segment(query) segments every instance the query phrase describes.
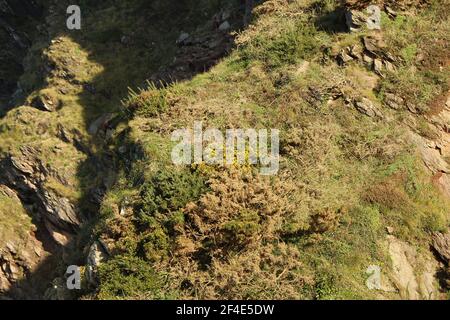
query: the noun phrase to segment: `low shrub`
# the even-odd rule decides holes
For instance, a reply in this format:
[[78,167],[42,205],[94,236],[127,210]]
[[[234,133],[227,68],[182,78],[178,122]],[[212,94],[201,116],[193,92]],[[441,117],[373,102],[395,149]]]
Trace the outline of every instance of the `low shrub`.
[[162,295],[163,278],[154,271],[150,264],[139,258],[131,256],[117,256],[106,263],[101,265],[99,269],[99,276],[101,284],[98,298],[107,300],[116,299],[157,299],[168,298],[166,293]]

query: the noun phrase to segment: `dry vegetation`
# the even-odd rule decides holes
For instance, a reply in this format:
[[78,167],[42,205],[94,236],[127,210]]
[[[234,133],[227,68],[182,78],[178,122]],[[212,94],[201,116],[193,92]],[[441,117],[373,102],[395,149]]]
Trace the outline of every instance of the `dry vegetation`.
[[[328,33],[314,26],[315,19],[333,12],[336,3],[331,1],[292,1],[268,1],[256,9],[258,17],[250,28],[238,36],[236,50],[211,70],[188,81],[173,84],[161,89],[152,86],[132,95],[125,103],[126,113],[134,119],[130,123],[133,142],[139,141],[143,153],[104,202],[105,223],[100,232],[105,242],[119,239],[114,256],[101,271],[103,284],[100,288],[100,298],[159,298],[163,296],[190,298],[270,299],[274,298],[307,299],[380,298],[365,287],[365,268],[371,264],[380,264],[388,275],[390,266],[389,258],[383,246],[387,226],[396,226],[395,235],[419,248],[428,248],[428,233],[447,227],[449,222],[448,202],[432,187],[415,151],[406,141],[407,127],[401,124],[401,115],[382,107],[384,90],[402,92],[425,108],[432,97],[446,89],[445,76],[428,68],[412,69],[419,50],[428,50],[430,38],[448,37],[446,17],[436,16],[437,2],[426,10],[399,16],[393,21],[384,15],[385,40],[402,62],[398,70],[383,79],[357,64],[342,69],[326,55],[335,47],[358,43],[367,30],[357,34]],[[271,178],[258,177],[255,168],[241,167],[222,168],[214,167],[172,168],[168,156],[170,133],[175,128],[190,127],[196,119],[223,130],[230,127],[263,127],[280,128],[282,132],[282,158],[279,176]],[[119,279],[134,279],[141,276],[138,270],[131,272],[126,267],[112,280],[108,273],[116,262],[132,257],[151,262],[161,281],[157,290],[137,292],[119,283]],[[159,184],[169,184],[151,197],[183,200],[151,209],[142,204],[147,182],[152,183],[162,170],[198,178],[193,192],[187,192],[182,184],[175,185],[173,178],[157,180]],[[348,99],[367,97],[383,109],[384,119],[376,120],[364,116],[348,105]],[[129,219],[117,216],[117,208],[127,198]],[[142,214],[148,217],[143,225]],[[427,17],[438,17],[431,22]]]
[[[114,299],[168,299],[172,298],[239,299],[354,299],[399,298],[397,293],[371,291],[365,286],[367,265],[380,265],[387,277],[392,267],[385,245],[386,227],[395,226],[394,235],[421,250],[429,250],[429,234],[449,227],[449,202],[433,188],[418,154],[408,140],[408,109],[392,110],[385,105],[386,93],[395,93],[416,106],[419,127],[436,98],[448,90],[448,71],[449,15],[442,9],[447,1],[430,1],[422,9],[406,3],[396,19],[383,14],[383,40],[398,62],[396,69],[381,77],[360,63],[338,66],[332,52],[360,43],[369,30],[353,33],[339,32],[339,0],[268,0],[257,7],[252,25],[236,35],[236,45],[232,52],[211,69],[188,80],[166,84],[152,84],[136,90],[161,65],[170,65],[181,26],[187,27],[201,15],[194,10],[183,19],[172,21],[170,13],[177,9],[175,2],[154,1],[152,9],[165,13],[155,19],[155,31],[142,30],[147,21],[137,19],[121,20],[122,16],[135,17],[140,0],[115,2],[115,11],[108,2],[93,6],[111,19],[96,19],[103,15],[87,16],[93,33],[68,37],[53,31],[57,41],[35,46],[37,61],[28,61],[29,70],[40,70],[47,64],[54,66],[44,79],[37,79],[32,71],[20,79],[27,94],[24,104],[29,105],[39,96],[51,101],[57,110],[43,114],[28,106],[17,108],[0,120],[0,155],[16,154],[24,144],[40,148],[43,162],[66,177],[67,185],[49,179],[44,187],[85,207],[83,195],[104,177],[104,173],[92,164],[103,156],[117,167],[117,179],[102,201],[100,212],[80,235],[87,240],[101,239],[112,255],[99,269],[100,286],[84,293],[85,298]],[[235,165],[228,167],[209,166],[175,167],[170,160],[171,146],[170,135],[174,129],[192,127],[194,121],[203,121],[205,127],[226,128],[275,128],[281,131],[281,158],[279,175],[272,177],[259,176],[257,167]],[[89,125],[104,113],[114,113],[117,127],[105,138],[88,136]],[[381,112],[381,117],[367,117],[354,108],[353,101],[368,98]],[[87,149],[92,162],[72,144],[61,143],[61,126],[78,138]],[[217,9],[218,3],[183,1],[183,8],[207,6],[202,12],[209,14]],[[6,206],[13,205],[0,194],[0,217],[2,222]],[[121,33],[134,36],[135,43],[128,47],[121,42]],[[428,134],[426,125],[413,130]],[[15,233],[16,225],[4,229]],[[148,48],[153,38],[157,48]]]

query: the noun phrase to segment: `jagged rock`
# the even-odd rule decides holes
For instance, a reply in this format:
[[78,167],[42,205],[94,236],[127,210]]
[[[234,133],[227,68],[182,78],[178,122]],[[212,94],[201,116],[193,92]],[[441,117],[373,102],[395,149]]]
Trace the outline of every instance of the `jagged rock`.
[[[33,203],[40,215],[45,221],[47,226],[52,226],[56,229],[49,229],[50,234],[55,234],[54,231],[58,229],[58,233],[72,233],[81,224],[81,220],[73,204],[67,199],[44,187],[49,176],[64,185],[68,183],[55,172],[41,161],[39,151],[32,147],[24,145],[21,149],[21,154],[7,158],[0,162],[0,181],[4,181],[10,188],[18,191],[17,193],[27,202]],[[60,242],[58,237],[55,237],[56,242]]]
[[450,266],[450,231],[446,233],[434,233],[432,239],[432,243],[433,247],[439,255],[442,260],[448,265]]
[[395,71],[395,67],[390,61],[384,60],[386,61],[383,61],[385,69],[389,72],[393,72]]
[[373,66],[374,70],[377,74],[382,75],[383,69],[383,62],[381,60],[377,59],[375,59],[374,62]]
[[374,61],[374,59],[368,55],[366,54],[364,54],[363,57],[363,61],[367,64],[372,65]]
[[36,108],[43,111],[51,112],[55,111],[56,107],[55,103],[50,99],[49,99],[46,97],[42,96],[38,96],[32,101],[31,105]]
[[188,33],[184,32],[182,32],[176,42],[177,44],[181,45],[185,44],[186,40],[187,40],[191,37],[190,36]]
[[229,30],[231,27],[230,23],[228,21],[224,21],[224,22],[220,24],[219,28],[218,28],[219,30],[224,32]]
[[344,65],[351,61],[356,60],[369,66],[380,76],[384,77],[383,71],[388,71],[390,72],[395,71],[395,67],[393,63],[396,61],[396,58],[386,50],[386,46],[381,35],[379,34],[362,37],[362,45],[358,44],[342,49],[336,56],[337,61],[340,65]]
[[[6,239],[0,239],[0,295],[9,291],[14,287],[16,289],[22,279],[35,270],[41,260],[46,258],[46,253],[41,242],[39,242],[33,234],[17,234],[17,236],[11,234],[7,243],[1,242]],[[0,189],[5,190],[8,194],[15,193],[11,190],[4,186],[0,186]],[[12,199],[19,200],[14,194]]]
[[372,101],[366,98],[361,98],[363,99],[356,100],[354,103],[356,109],[360,112],[370,117],[383,117],[383,116],[381,112],[372,102]]
[[392,71],[396,68],[393,63],[395,63],[397,59],[387,50],[386,45],[381,34],[363,37],[362,40],[365,52],[364,55],[366,55],[372,59],[379,59],[382,63],[382,67],[385,67],[387,70]]
[[366,8],[365,12],[360,11],[356,10],[348,10],[346,13],[346,23],[350,31],[356,31],[360,30],[364,25],[370,30],[381,30],[381,8],[375,5],[372,5]]
[[89,249],[86,266],[85,275],[88,282],[89,283],[94,286],[98,284],[97,272],[99,265],[105,261],[108,257],[107,252],[103,246],[98,240],[91,245]]
[[404,99],[395,95],[391,93],[386,93],[385,97],[385,101],[386,103],[391,109],[398,110],[401,108],[404,103]]
[[338,56],[338,62],[342,65],[344,65],[353,60],[353,57],[349,54],[348,54],[346,49],[342,49]]
[[363,53],[363,48],[359,45],[358,44],[350,47],[348,51],[349,55],[355,59],[359,60],[362,59]]
[[102,130],[106,132],[107,127],[109,122],[115,118],[116,114],[112,113],[108,113],[101,116],[96,120],[89,126],[88,133],[92,135],[96,135],[97,134]]
[[346,12],[346,22],[347,26],[350,31],[357,31],[363,27],[366,23],[367,19],[367,16],[363,13],[359,11],[354,10],[350,10]]
[[365,50],[374,55],[378,55],[383,53],[383,49],[385,48],[385,45],[381,37],[370,36],[366,36],[364,37],[363,38],[363,42],[365,49]]
[[439,150],[434,145],[430,146],[429,141],[419,135],[415,133],[410,133],[411,139],[418,147],[425,165],[430,170],[432,174],[443,173],[450,173],[450,169],[449,165],[442,156]]
[[395,10],[388,6],[385,6],[385,10],[389,17],[393,19],[397,17],[398,14],[397,13]]
[[76,213],[73,205],[67,198],[61,197],[50,191],[43,188],[37,196],[42,200],[48,220],[57,225],[61,224],[61,222],[67,223],[67,225],[71,225],[75,226],[80,225],[80,221]]

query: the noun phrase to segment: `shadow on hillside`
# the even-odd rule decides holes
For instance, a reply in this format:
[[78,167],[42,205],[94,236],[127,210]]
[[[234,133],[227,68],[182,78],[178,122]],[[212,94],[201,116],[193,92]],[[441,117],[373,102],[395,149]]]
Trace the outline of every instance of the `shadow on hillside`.
[[348,28],[346,25],[346,9],[341,6],[331,11],[329,8],[327,8],[326,2],[322,1],[316,1],[309,6],[308,10],[314,12],[314,15],[318,17],[314,22],[317,29],[329,33],[344,33],[348,32]]
[[39,4],[34,1],[0,0],[0,41],[1,45],[0,50],[0,118],[2,118],[11,107],[11,97],[17,89],[17,82],[20,76],[23,72],[22,61],[30,44],[30,38],[34,37],[35,30],[35,26],[42,17],[43,9]]
[[[233,47],[233,38],[229,33],[234,30],[220,31],[218,26],[224,21],[210,18],[220,11],[236,30],[242,28],[244,1],[236,0],[185,0],[172,2],[129,0],[119,4],[110,5],[108,1],[97,2],[83,12],[83,26],[81,31],[70,31],[65,28],[66,6],[62,0],[57,6],[53,22],[61,26],[61,30],[54,32],[51,36],[49,46],[60,37],[67,37],[78,44],[84,51],[89,53],[88,60],[102,67],[102,71],[90,81],[82,82],[69,77],[65,80],[71,88],[83,88],[77,96],[77,101],[83,108],[83,116],[85,128],[91,135],[79,149],[84,149],[89,158],[79,165],[77,174],[82,186],[82,197],[76,207],[81,209],[81,214],[86,222],[83,228],[70,244],[64,247],[61,254],[55,252],[55,256],[42,262],[38,268],[14,286],[6,296],[16,299],[37,299],[62,298],[57,295],[44,296],[45,287],[51,287],[50,282],[57,277],[64,278],[65,267],[69,265],[85,265],[86,253],[85,249],[92,241],[92,227],[98,214],[101,201],[108,190],[114,184],[119,167],[118,159],[122,156],[109,141],[109,137],[119,123],[128,121],[120,114],[121,100],[127,96],[129,86],[133,88],[143,87],[148,78],[157,83],[161,80],[166,83],[185,80],[208,70],[220,59],[230,53]],[[190,34],[190,39],[184,39],[182,44],[176,43],[182,32]],[[45,89],[53,84],[44,82],[33,90]],[[48,70],[41,79],[46,79],[52,70]],[[222,11],[220,10],[232,6],[234,10]],[[49,61],[41,61],[40,65],[47,66]],[[76,298],[76,294],[64,298]],[[201,6],[208,2],[207,8]]]

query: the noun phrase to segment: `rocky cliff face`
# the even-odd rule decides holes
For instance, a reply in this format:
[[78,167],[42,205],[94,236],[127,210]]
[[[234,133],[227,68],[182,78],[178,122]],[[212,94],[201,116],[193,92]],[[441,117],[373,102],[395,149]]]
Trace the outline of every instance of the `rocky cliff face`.
[[34,212],[45,225],[55,241],[62,245],[66,245],[70,239],[70,234],[74,232],[80,224],[81,219],[76,212],[73,203],[45,187],[45,182],[51,178],[63,185],[67,185],[69,183],[50,167],[46,166],[40,158],[39,151],[29,146],[22,146],[20,155],[5,158],[0,166],[1,170],[0,180],[7,184],[21,195],[23,203],[32,203]]
[[[21,151],[15,154],[9,153],[2,146],[0,161],[0,293],[6,297],[25,298],[41,298],[53,276],[51,255],[59,256],[59,245],[67,243],[71,234],[80,222],[70,201],[54,193],[43,185],[45,180],[50,176],[64,184],[63,178],[40,160],[40,152],[31,146],[21,145]],[[44,18],[44,7],[41,1],[27,0],[18,1],[2,0],[0,4],[0,40],[2,45],[0,55],[0,117],[5,117],[4,112],[13,106],[14,95],[21,91],[18,81],[24,70],[24,61],[35,39],[42,36],[43,30],[39,29]]]

